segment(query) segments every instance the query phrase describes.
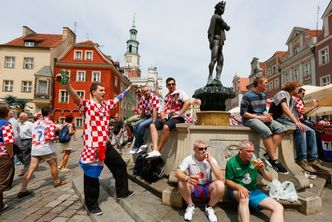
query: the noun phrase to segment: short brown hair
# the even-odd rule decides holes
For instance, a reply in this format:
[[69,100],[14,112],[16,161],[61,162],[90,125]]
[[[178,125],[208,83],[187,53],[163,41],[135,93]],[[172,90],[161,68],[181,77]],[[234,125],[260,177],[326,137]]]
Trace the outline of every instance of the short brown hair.
[[286,83],[282,89],[283,90],[285,91],[290,92],[296,88],[297,87],[302,86],[302,84],[300,82],[296,81],[293,81]]
[[266,79],[266,77],[262,76],[258,77],[256,77],[253,82],[253,86],[256,87],[257,87],[259,83],[260,83]]
[[72,123],[72,122],[74,118],[75,117],[71,114],[67,115],[65,118],[65,122],[68,123]]
[[102,83],[98,82],[93,82],[90,87],[90,94],[93,95],[92,92],[96,90],[97,90],[98,86],[104,87],[104,86]]
[[8,113],[9,115],[10,108],[7,104],[1,103],[0,106],[0,119],[4,119],[8,118]]

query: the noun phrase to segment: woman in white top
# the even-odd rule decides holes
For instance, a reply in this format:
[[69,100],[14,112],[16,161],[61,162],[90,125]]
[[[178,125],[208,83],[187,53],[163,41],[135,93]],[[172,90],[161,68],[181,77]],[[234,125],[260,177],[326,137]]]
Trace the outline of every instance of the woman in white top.
[[[69,142],[63,143],[62,144],[62,148],[64,153],[63,158],[58,168],[60,169],[60,172],[68,172],[69,170],[67,167],[68,160],[71,153],[72,147],[72,145],[70,141]],[[74,133],[74,130],[72,122],[73,122],[74,117],[71,115],[67,115],[65,118],[65,122],[63,123],[62,128],[64,127],[68,127],[69,135],[71,135],[71,137]]]

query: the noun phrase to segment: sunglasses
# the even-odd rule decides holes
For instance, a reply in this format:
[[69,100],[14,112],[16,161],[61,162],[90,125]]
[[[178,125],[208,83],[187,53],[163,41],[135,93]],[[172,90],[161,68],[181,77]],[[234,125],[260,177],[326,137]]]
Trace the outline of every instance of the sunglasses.
[[198,150],[203,151],[203,150],[206,151],[208,147],[207,146],[205,147],[199,147]]
[[176,84],[174,83],[168,83],[167,86],[174,86]]

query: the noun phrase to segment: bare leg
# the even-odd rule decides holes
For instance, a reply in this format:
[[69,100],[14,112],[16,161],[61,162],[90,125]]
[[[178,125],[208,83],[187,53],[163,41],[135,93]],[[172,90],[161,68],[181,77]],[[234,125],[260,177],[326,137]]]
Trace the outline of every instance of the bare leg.
[[60,169],[63,169],[67,167],[67,162],[68,164],[69,157],[71,153],[71,150],[65,150],[64,153],[63,158],[60,165]]
[[193,185],[190,184],[186,182],[180,181],[178,183],[178,187],[181,195],[187,204],[188,205],[194,204],[193,203],[191,195],[194,190],[194,189]]
[[49,164],[49,165],[51,169],[51,176],[53,177],[54,183],[58,183],[60,180],[59,176],[58,175],[57,163],[55,159],[53,159],[46,162]]
[[212,207],[219,202],[223,195],[225,190],[225,186],[223,182],[219,180],[217,180],[212,183],[211,184],[209,188],[210,198],[210,199],[208,203],[209,206]]
[[271,212],[270,222],[283,222],[284,220],[284,209],[282,205],[276,201],[269,197],[261,201],[259,204],[260,207],[270,210]]
[[160,151],[165,144],[169,136],[170,132],[169,127],[166,125],[164,125],[163,128],[159,144],[157,150]]
[[235,198],[238,202],[238,212],[240,219],[241,222],[249,222],[250,220],[249,202],[249,198],[240,198],[239,196],[239,192],[235,190],[234,189],[233,194]]
[[31,157],[31,161],[28,169],[24,175],[22,182],[21,190],[26,190],[28,183],[33,173],[36,169],[38,166],[40,161],[38,161],[40,160],[34,157]]
[[149,126],[152,142],[153,146],[153,150],[158,150],[158,132],[154,123],[153,123]]
[[263,140],[264,145],[268,154],[272,160],[276,160],[277,158],[276,151],[277,147],[274,144],[272,136],[270,136],[264,139]]

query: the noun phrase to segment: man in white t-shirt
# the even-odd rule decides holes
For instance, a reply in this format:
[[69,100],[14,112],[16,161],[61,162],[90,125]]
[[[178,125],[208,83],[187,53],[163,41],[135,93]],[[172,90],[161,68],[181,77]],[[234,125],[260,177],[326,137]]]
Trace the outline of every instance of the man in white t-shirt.
[[[184,220],[191,221],[194,213],[195,207],[192,200],[192,197],[199,198],[209,198],[209,202],[207,204],[205,208],[205,213],[210,221],[218,221],[213,208],[215,204],[219,202],[223,195],[225,190],[224,179],[224,174],[219,167],[217,161],[206,151],[208,147],[204,141],[200,140],[196,140],[193,146],[194,153],[186,157],[181,163],[179,167],[176,172],[176,176],[178,180],[178,185],[181,195],[187,204],[188,205],[184,216]],[[212,182],[212,171],[217,179]]]

